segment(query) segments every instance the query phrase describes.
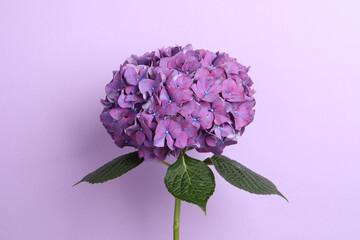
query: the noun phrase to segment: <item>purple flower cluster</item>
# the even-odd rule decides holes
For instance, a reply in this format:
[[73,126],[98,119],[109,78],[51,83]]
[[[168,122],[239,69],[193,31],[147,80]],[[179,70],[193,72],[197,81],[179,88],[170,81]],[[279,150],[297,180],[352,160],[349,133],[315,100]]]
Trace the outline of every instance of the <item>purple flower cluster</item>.
[[205,50],[193,50],[190,44],[184,47],[179,46],[160,49],[140,56],[133,55],[123,63],[118,71],[114,71],[112,81],[106,85],[106,98],[102,101],[104,109],[100,117],[103,124],[115,142],[118,147],[131,146],[137,148],[140,156],[148,160],[154,159],[163,160],[170,154],[177,157],[182,149],[188,149],[193,148],[200,152],[211,152],[215,154],[221,154],[225,146],[236,144],[236,137],[244,132],[245,127],[253,120],[255,100],[253,96],[254,92],[251,88],[253,83],[247,73],[249,69],[224,53],[215,53]]

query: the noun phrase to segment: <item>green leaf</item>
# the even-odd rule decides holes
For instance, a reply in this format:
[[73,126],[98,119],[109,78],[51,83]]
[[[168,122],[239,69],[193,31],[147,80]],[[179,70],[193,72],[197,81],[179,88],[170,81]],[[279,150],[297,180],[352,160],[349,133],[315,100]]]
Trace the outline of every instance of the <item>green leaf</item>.
[[220,175],[227,181],[234,186],[254,194],[267,195],[275,194],[280,196],[287,200],[285,196],[281,194],[275,185],[269,180],[254,172],[241,164],[222,155],[215,155],[210,158],[213,164]]
[[206,158],[203,162],[207,165],[213,165],[213,164],[210,158]]
[[87,175],[82,179],[80,181],[73,185],[74,186],[82,182],[87,182],[92,184],[97,183],[102,183],[115,178],[119,177],[132,169],[136,167],[143,162],[143,159],[138,157],[138,151],[130,153],[118,157],[109,162],[96,170],[93,172]]
[[215,189],[215,181],[214,176],[210,168],[203,162],[199,160],[190,157],[186,155],[183,156],[181,155],[174,164],[169,167],[165,176],[165,184],[168,190],[174,197],[184,201],[198,205],[204,212],[206,215],[206,205],[208,200],[213,193]]

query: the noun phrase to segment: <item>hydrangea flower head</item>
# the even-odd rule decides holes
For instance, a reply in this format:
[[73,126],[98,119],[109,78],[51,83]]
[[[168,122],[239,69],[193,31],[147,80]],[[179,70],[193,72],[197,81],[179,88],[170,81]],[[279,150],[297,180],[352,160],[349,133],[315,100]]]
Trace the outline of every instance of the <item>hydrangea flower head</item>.
[[254,91],[251,87],[253,83],[248,74],[249,68],[242,65],[225,53],[213,52],[201,49],[193,50],[191,44],[184,47],[179,46],[164,48],[139,56],[133,55],[123,63],[118,71],[114,71],[112,81],[105,86],[106,97],[101,101],[104,107],[100,119],[118,147],[130,146],[137,148],[140,156],[147,160],[164,160],[170,153],[176,157],[180,154],[181,150],[194,149],[200,152],[210,152],[220,155],[225,147],[237,143],[236,139],[244,132],[246,126],[253,121],[255,101],[253,96]]

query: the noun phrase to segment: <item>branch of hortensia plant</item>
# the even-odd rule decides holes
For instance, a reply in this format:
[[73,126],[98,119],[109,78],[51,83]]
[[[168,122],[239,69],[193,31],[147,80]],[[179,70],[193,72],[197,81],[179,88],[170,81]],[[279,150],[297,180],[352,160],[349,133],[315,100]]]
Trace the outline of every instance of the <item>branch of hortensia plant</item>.
[[[179,240],[180,209],[181,200],[198,205],[206,213],[206,203],[215,190],[215,181],[214,176],[210,168],[206,164],[199,160],[192,158],[181,152],[176,162],[168,167],[164,180],[166,186],[168,190],[175,198],[174,221],[173,227],[174,233],[174,240]],[[163,162],[160,163],[167,165],[169,163]]]
[[[215,177],[208,165],[213,165],[219,174],[227,181],[234,186],[251,193],[262,195],[269,195],[273,194],[281,196],[286,200],[285,196],[281,193],[271,181],[249,169],[243,165],[223,155],[215,155],[202,161],[191,157],[184,153],[181,153],[177,160],[173,164],[163,161],[158,162],[168,167],[164,180],[165,185],[168,190],[175,198],[174,223],[174,240],[179,240],[179,234],[180,208],[181,200],[198,205],[203,210],[206,216],[206,206],[207,202],[215,190]],[[105,182],[109,180],[117,178],[141,164],[144,158],[139,158],[138,152],[133,152],[118,157],[101,167],[87,175],[74,185],[74,186],[82,182],[87,182],[92,184]]]
[[[175,199],[174,215],[173,230],[173,240],[179,240],[179,234],[180,218],[181,200],[176,198]],[[171,164],[170,164],[165,161],[158,161],[158,162],[167,166],[171,166]],[[179,157],[181,157],[180,155]]]

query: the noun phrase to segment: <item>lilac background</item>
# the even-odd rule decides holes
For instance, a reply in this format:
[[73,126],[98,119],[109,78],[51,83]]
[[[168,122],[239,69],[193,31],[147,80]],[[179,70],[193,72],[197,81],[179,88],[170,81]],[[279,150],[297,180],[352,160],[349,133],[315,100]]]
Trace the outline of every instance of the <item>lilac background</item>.
[[[100,106],[99,99],[104,96],[104,85],[111,80],[112,71],[132,53],[140,54],[162,46],[191,43],[196,48],[227,51],[241,63],[252,66],[250,73],[255,83],[257,103],[255,120],[247,129],[239,144],[226,149],[225,154],[241,162],[272,180],[289,199],[290,204],[275,196],[268,197],[252,195],[234,188],[216,174],[217,189],[208,204],[208,216],[204,216],[199,207],[183,203],[181,219],[181,236],[183,240],[196,240],[243,239],[250,240],[359,239],[358,226],[360,219],[360,150],[359,146],[360,92],[359,42],[360,6],[359,1],[322,1],[318,0],[290,1],[242,1],[236,0],[208,1],[144,1],[75,1],[5,1],[0,1],[0,108],[1,112],[0,137],[0,239],[9,240],[35,239],[39,240],[146,239],[171,240],[174,199],[168,193],[163,183],[166,166],[152,162],[147,162],[121,178],[101,185],[82,184],[74,188],[70,187],[83,176],[115,157],[130,150],[117,148],[99,122]],[[190,155],[204,159],[205,155],[193,153]]]

